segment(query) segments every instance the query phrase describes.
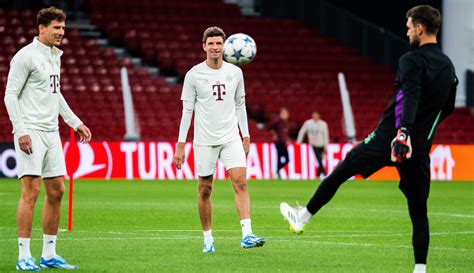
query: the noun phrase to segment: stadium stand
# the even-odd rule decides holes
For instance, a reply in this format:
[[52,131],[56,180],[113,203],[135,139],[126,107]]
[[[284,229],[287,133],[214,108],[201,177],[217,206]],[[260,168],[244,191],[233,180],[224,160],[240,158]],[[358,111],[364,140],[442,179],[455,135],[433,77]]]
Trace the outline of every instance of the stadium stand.
[[[267,120],[283,105],[290,110],[290,135],[295,137],[300,126],[315,108],[320,111],[330,127],[331,142],[345,142],[342,113],[337,76],[338,71],[345,74],[355,118],[358,140],[362,139],[374,129],[382,111],[387,104],[393,84],[394,75],[388,67],[375,64],[367,57],[359,56],[354,49],[341,47],[336,40],[320,35],[317,30],[309,29],[302,21],[241,16],[238,6],[217,0],[190,1],[136,0],[93,0],[85,2],[91,21],[104,35],[112,45],[123,47],[132,55],[140,57],[145,64],[159,67],[161,76],[150,76],[146,67],[134,67],[129,59],[118,59],[112,48],[101,48],[94,39],[82,37],[79,31],[68,29],[62,49],[66,52],[63,57],[62,92],[73,109],[93,130],[95,141],[121,141],[125,132],[120,76],[120,69],[122,65],[128,68],[140,133],[144,141],[172,141],[176,139],[181,115],[181,84],[168,84],[164,76],[175,76],[182,79],[187,70],[205,58],[200,42],[203,30],[210,25],[222,26],[228,35],[240,32],[249,34],[256,40],[258,48],[256,60],[243,68],[246,82],[247,104],[252,141],[259,142],[271,142],[271,133],[258,127],[259,122]],[[36,32],[34,17],[35,11],[0,9],[0,84],[5,87],[9,61],[17,50],[31,41]],[[456,110],[446,123],[442,124],[435,140],[438,143],[474,143],[474,116],[465,108]],[[11,128],[4,105],[0,109],[0,124],[5,128]],[[11,141],[9,129],[0,131],[0,141]],[[64,138],[68,136],[68,128],[62,124],[61,131]]]

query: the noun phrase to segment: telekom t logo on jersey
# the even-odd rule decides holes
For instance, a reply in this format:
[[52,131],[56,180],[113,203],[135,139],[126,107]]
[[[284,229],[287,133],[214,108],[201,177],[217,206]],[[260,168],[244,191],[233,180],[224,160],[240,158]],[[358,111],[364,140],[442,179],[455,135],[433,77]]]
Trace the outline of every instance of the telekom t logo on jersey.
[[216,101],[221,101],[223,100],[222,96],[226,95],[226,89],[225,84],[221,84],[218,80],[217,83],[212,85],[213,93],[214,96],[218,96],[217,97]]
[[57,89],[55,88],[59,88],[59,75],[50,75],[50,80],[51,84],[50,85],[53,90],[53,93],[57,93]]

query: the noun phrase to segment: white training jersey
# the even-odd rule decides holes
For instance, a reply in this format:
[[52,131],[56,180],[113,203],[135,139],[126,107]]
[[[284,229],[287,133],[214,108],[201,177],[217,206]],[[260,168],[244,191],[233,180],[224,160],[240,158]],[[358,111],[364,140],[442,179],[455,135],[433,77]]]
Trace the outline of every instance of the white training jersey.
[[58,131],[58,115],[60,114],[68,125],[76,130],[78,126],[82,124],[81,120],[74,114],[66,102],[60,91],[60,58],[63,52],[55,47],[50,47],[42,43],[35,37],[33,42],[19,50],[11,60],[4,100],[11,121],[13,125],[13,134],[22,136],[27,134],[26,130],[31,129],[45,131]]
[[211,69],[205,61],[188,70],[185,77],[181,100],[186,101],[194,102],[194,143],[198,145],[219,145],[227,143],[240,138],[236,111],[235,100],[245,96],[245,90],[242,70],[235,65],[224,62],[219,69]]
[[303,140],[306,132],[308,136],[308,142],[312,145],[316,147],[326,147],[329,143],[329,137],[328,126],[325,121],[321,120],[316,121],[312,119],[308,119],[303,125],[298,134],[297,143],[301,143]]

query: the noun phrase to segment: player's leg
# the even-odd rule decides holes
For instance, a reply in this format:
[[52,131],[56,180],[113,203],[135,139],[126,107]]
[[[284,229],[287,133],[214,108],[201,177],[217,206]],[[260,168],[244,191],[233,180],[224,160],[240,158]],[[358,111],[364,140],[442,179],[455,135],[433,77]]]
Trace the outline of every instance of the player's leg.
[[15,146],[18,170],[18,176],[20,177],[21,191],[21,195],[17,211],[18,242],[19,250],[19,257],[16,266],[16,270],[39,270],[39,267],[35,263],[35,261],[30,252],[30,242],[35,204],[40,191],[42,157],[44,154],[44,148],[42,144],[37,138],[35,132],[28,132],[31,139],[32,153],[28,155],[21,150],[18,143],[18,137],[15,135],[14,142]]
[[198,210],[203,231],[204,239],[204,243],[203,252],[215,252],[214,246],[214,242],[212,234],[212,208],[211,197],[213,185],[213,176],[215,171],[218,155],[221,148],[217,147],[194,145],[195,164],[198,177]]
[[289,160],[289,154],[288,149],[286,143],[282,144],[281,145],[281,154],[284,160],[283,160],[281,168],[284,168],[287,164],[288,166]]
[[277,168],[276,173],[279,179],[281,177],[279,172],[280,172],[281,169],[288,164],[288,151],[285,143],[275,142],[275,146],[277,151]]
[[26,175],[28,176],[24,176],[20,179],[21,189],[21,195],[17,212],[17,216],[18,236],[21,238],[30,238],[31,234],[33,217],[34,213],[35,204],[40,191],[40,184],[41,178],[38,176],[30,176]]
[[324,176],[322,177],[325,177],[326,174],[322,158],[323,158],[323,156],[324,148],[312,146],[315,155],[318,163],[318,168],[317,175],[320,176],[323,174]]
[[283,163],[282,169],[283,168],[290,163],[290,154],[288,152],[288,148],[285,143],[282,147],[282,153],[283,157],[285,160]]
[[211,230],[212,210],[211,198],[213,183],[213,178],[212,174],[207,176],[198,176],[198,209],[203,230],[203,231]]
[[21,195],[18,207],[17,214],[18,240],[19,252],[18,261],[16,267],[17,270],[39,270],[39,266],[36,266],[35,261],[30,252],[30,245],[32,225],[35,205],[38,196],[40,191],[40,182],[41,180],[39,176],[24,176],[20,179],[21,187]]
[[352,156],[352,150],[346,157],[334,170],[330,175],[323,180],[312,197],[307,204],[307,208],[310,213],[314,215],[316,213],[320,210],[320,208],[330,201],[337,191],[342,184],[357,173],[357,165],[353,161],[355,160]]
[[340,163],[332,173],[323,180],[305,207],[293,208],[288,203],[281,203],[280,207],[280,211],[289,223],[290,225],[290,230],[298,234],[302,233],[304,228],[305,224],[309,223],[310,219],[327,203],[328,203],[335,194],[341,185],[348,179],[357,173],[352,162],[350,154],[348,154],[344,160]]
[[241,141],[234,141],[230,143],[225,144],[220,154],[219,158],[226,168],[229,174],[231,180],[235,195],[235,206],[241,220],[250,219],[250,202],[246,178],[246,161],[244,149]]
[[228,170],[229,175],[231,180],[235,195],[235,206],[241,220],[246,219],[250,219],[250,201],[249,196],[246,179],[246,167],[234,167]]
[[42,256],[45,260],[49,260],[57,256],[56,251],[56,244],[57,234],[59,227],[60,217],[61,203],[63,195],[65,190],[63,178],[62,176],[58,177],[48,178],[43,179],[45,187],[46,195],[43,208],[43,215],[42,219],[43,227],[43,239],[44,239]]
[[359,173],[365,177],[369,176],[374,172],[387,165],[390,159],[390,155],[389,150],[376,148],[379,146],[384,147],[383,143],[372,143],[369,145],[365,143],[361,143],[350,151],[342,162],[336,167],[334,171],[323,180],[305,207],[294,209],[286,203],[281,203],[280,208],[281,213],[288,221],[290,225],[290,229],[299,234],[303,231],[304,225],[310,221],[311,217],[317,213],[325,204],[329,202],[336,193],[340,186],[351,177]]
[[213,175],[207,176],[198,176],[198,210],[202,227],[204,238],[204,243],[203,252],[215,252],[214,246],[213,244],[214,242],[212,234],[212,207],[211,198],[213,183]]
[[246,161],[244,149],[241,141],[235,141],[224,145],[219,158],[226,168],[229,174],[235,194],[235,206],[240,218],[240,222],[242,230],[242,235],[241,246],[247,248],[263,246],[265,239],[254,235],[252,231],[250,214],[250,201],[246,178]]
[[48,149],[44,157],[43,166],[43,180],[46,193],[46,197],[44,202],[42,224],[43,222],[43,249],[40,262],[40,266],[43,268],[77,269],[78,267],[67,263],[63,258],[56,253],[56,246],[57,234],[59,229],[61,206],[62,199],[65,191],[64,180],[64,176],[66,172],[65,160],[61,142],[58,132],[45,132],[40,134],[43,142],[48,144]]
[[423,159],[414,158],[401,164],[397,169],[401,178],[399,187],[407,199],[409,213],[412,224],[412,243],[414,251],[415,265],[415,272],[426,272],[426,264],[429,246],[429,240],[430,236],[429,231],[429,223],[427,215],[427,204],[429,195],[430,179],[429,157],[428,156]]

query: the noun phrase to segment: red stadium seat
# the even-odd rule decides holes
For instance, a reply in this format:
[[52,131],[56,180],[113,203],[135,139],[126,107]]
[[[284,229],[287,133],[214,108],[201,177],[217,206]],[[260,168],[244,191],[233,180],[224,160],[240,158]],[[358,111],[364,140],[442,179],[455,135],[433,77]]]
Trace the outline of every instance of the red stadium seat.
[[[271,141],[271,132],[257,128],[257,120],[267,119],[283,106],[290,110],[291,128],[293,135],[313,110],[319,110],[330,126],[331,142],[345,141],[342,125],[342,110],[337,79],[337,72],[345,72],[356,122],[358,139],[362,139],[375,127],[392,88],[394,76],[387,67],[375,64],[367,57],[358,56],[354,49],[340,46],[335,39],[321,36],[319,32],[305,27],[303,22],[288,19],[248,18],[241,17],[238,6],[217,0],[192,1],[140,0],[133,1],[121,0],[89,0],[85,3],[90,11],[91,22],[115,45],[123,46],[132,54],[141,57],[146,64],[159,66],[161,74],[183,77],[191,67],[205,58],[201,45],[202,30],[211,25],[221,25],[227,33],[246,32],[256,40],[258,47],[257,55],[253,63],[242,68],[245,76],[247,107],[250,120],[249,125],[253,141]],[[94,140],[121,141],[125,132],[120,71],[121,66],[127,67],[136,110],[139,117],[143,140],[176,140],[181,112],[180,99],[182,84],[169,85],[163,77],[151,77],[146,68],[135,68],[130,58],[118,59],[112,48],[102,49],[94,39],[82,38],[79,30],[68,29],[64,40],[62,64],[61,89],[64,95],[75,111],[84,121],[93,124]],[[30,42],[38,30],[30,19],[36,12],[29,10],[24,11],[0,9],[0,32],[0,84],[5,87],[9,61],[20,47]],[[474,118],[467,109],[456,109],[453,115],[439,127],[435,141],[445,143],[474,143]],[[7,115],[0,111],[0,125],[10,125]],[[0,135],[0,140],[11,140],[10,132]],[[61,133],[65,138],[69,131],[62,128]],[[109,124],[108,128],[102,128],[103,121]],[[152,111],[148,109],[163,109],[164,111]],[[297,43],[287,44],[296,39]]]

